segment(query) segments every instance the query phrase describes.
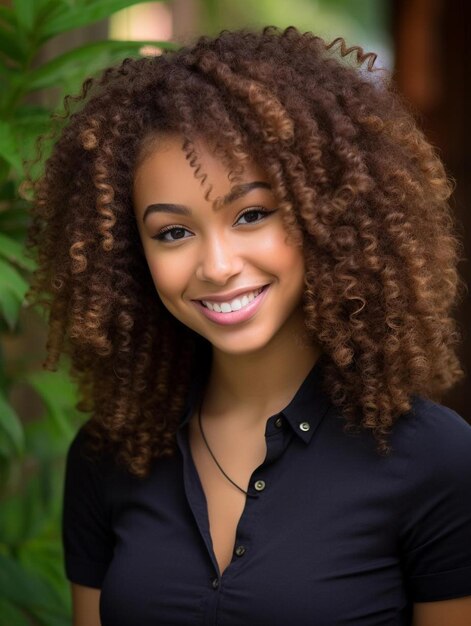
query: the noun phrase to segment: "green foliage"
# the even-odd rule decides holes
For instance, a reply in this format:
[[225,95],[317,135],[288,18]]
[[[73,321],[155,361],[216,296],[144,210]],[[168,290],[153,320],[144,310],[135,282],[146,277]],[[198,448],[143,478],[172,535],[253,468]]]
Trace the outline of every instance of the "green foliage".
[[[82,419],[76,408],[76,391],[64,364],[54,373],[39,370],[27,355],[19,364],[7,364],[0,348],[0,626],[65,626],[71,624],[69,588],[64,576],[60,533],[64,459],[68,446]],[[40,63],[41,48],[52,38],[63,33],[107,18],[116,11],[137,4],[138,0],[13,0],[11,7],[0,5],[0,333],[9,339],[20,338],[25,331],[21,318],[30,273],[36,268],[34,262],[25,256],[24,245],[29,218],[29,203],[18,193],[25,176],[25,164],[37,161],[36,144],[38,136],[48,134],[51,128],[51,115],[58,111],[66,93],[78,93],[83,79],[128,56],[138,56],[142,46],[148,43],[164,48],[175,48],[174,44],[163,42],[101,41],[86,44],[61,54],[46,62]],[[12,391],[20,385],[27,389],[28,397],[36,397],[43,408],[41,418],[23,422],[11,403]],[[41,160],[36,163],[33,175],[37,177],[50,147],[45,140]],[[49,106],[43,104],[42,90],[47,90]]]

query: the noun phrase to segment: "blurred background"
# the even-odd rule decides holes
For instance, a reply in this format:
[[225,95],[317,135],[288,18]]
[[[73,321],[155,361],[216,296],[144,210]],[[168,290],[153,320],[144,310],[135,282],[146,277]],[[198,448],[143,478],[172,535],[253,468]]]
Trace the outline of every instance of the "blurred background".
[[[50,128],[50,113],[61,110],[65,93],[77,93],[84,78],[129,55],[160,54],[164,48],[176,48],[198,34],[216,34],[224,28],[296,25],[300,30],[309,30],[329,40],[343,35],[348,45],[358,45],[377,54],[376,66],[392,71],[399,90],[409,102],[422,129],[438,151],[456,185],[451,203],[465,248],[459,272],[470,285],[470,205],[471,195],[469,170],[471,131],[466,112],[470,110],[470,58],[464,43],[469,40],[470,4],[462,0],[317,0],[180,0],[139,3],[127,0],[0,0],[0,626],[63,626],[71,624],[70,590],[63,573],[60,522],[65,454],[72,438],[86,417],[75,409],[75,393],[64,357],[57,372],[44,371],[41,366],[45,359],[46,325],[42,313],[27,307],[24,300],[32,262],[24,256],[23,246],[28,220],[28,199],[18,191],[25,176],[25,162],[34,157],[36,138]],[[461,358],[468,375],[471,363],[470,300],[467,295],[454,312],[464,335]],[[444,396],[442,402],[470,421],[471,394],[468,378]]]

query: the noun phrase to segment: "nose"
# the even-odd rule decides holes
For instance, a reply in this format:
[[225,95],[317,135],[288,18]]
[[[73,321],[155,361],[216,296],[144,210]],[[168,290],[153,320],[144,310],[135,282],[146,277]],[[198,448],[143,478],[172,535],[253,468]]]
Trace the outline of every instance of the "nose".
[[196,277],[203,282],[211,282],[220,285],[224,285],[231,277],[240,273],[243,267],[243,261],[239,251],[224,238],[215,234],[206,242],[201,251],[201,257],[196,272]]

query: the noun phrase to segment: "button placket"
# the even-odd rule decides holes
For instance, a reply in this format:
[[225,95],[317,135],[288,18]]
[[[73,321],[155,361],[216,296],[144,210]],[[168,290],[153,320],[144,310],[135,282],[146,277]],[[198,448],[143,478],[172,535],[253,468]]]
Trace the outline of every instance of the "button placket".
[[[247,508],[251,509],[258,498],[258,494],[265,489],[267,485],[266,481],[261,479],[257,479],[251,482],[251,487],[257,494],[253,494],[253,499],[248,500],[238,524],[237,530],[236,543],[238,541],[250,540],[247,536],[247,513],[249,513]],[[233,556],[242,557],[247,553],[247,545],[237,544],[233,551]],[[273,450],[275,443],[279,446],[281,441],[280,436],[283,433],[277,433],[278,436],[273,438],[268,445],[268,451]],[[283,426],[284,421],[282,416],[278,416],[273,423],[278,430]],[[212,584],[213,588],[217,587],[219,584],[215,578]],[[253,518],[254,512],[251,511],[249,516]],[[280,452],[279,450],[275,450],[276,452]]]

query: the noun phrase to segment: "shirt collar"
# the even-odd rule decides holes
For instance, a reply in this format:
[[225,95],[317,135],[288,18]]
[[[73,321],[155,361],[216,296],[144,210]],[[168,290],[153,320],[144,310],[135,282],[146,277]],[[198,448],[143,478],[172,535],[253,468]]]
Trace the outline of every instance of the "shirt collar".
[[331,404],[329,397],[322,388],[323,375],[324,355],[320,356],[307,375],[290,402],[281,412],[286,418],[291,427],[295,433],[304,443],[308,444],[317,428],[326,414]]
[[[293,431],[304,443],[308,444],[331,404],[329,397],[322,388],[324,355],[320,356],[303,381],[289,404],[280,412],[286,419]],[[199,403],[206,379],[205,368],[199,368],[191,384],[186,403],[178,428],[179,431],[187,424],[194,410]]]

